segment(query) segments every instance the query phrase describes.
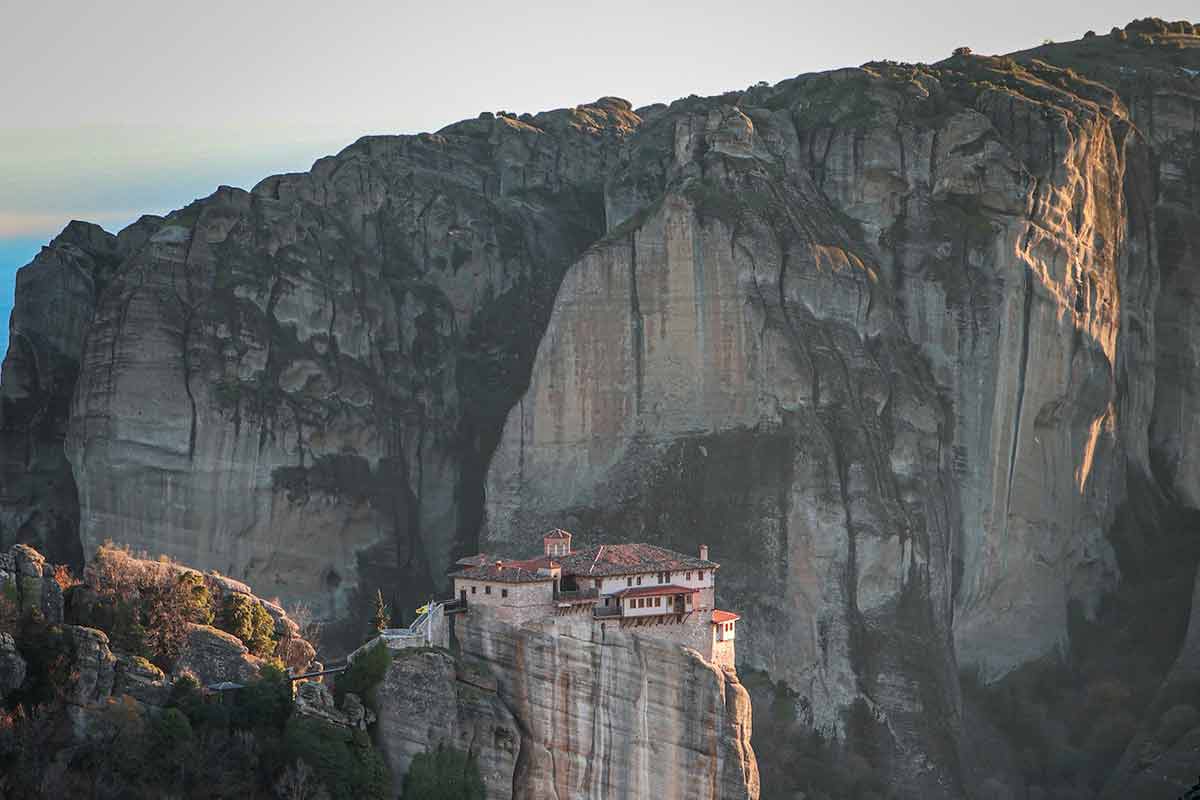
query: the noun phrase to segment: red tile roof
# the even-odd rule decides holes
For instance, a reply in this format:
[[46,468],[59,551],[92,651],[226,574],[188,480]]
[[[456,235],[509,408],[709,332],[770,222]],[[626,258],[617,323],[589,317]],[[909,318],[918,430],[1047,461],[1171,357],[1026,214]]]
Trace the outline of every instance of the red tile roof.
[[559,559],[562,564],[564,575],[595,576],[633,574],[666,571],[675,571],[720,568],[717,563],[645,543],[602,545],[573,552]]
[[741,618],[739,615],[732,612],[721,610],[714,610],[712,614],[712,622],[716,624],[735,621]]
[[620,598],[682,594],[693,594],[698,593],[701,589],[674,585],[658,585],[656,586],[649,586],[628,588],[616,593],[615,596]]
[[556,528],[544,534],[543,539],[571,539],[572,534],[564,530]]

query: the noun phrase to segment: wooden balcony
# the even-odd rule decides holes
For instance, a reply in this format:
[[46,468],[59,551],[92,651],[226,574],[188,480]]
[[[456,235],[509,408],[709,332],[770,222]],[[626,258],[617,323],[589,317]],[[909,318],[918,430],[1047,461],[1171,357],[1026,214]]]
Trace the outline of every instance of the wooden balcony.
[[590,588],[586,589],[554,591],[554,601],[571,603],[582,602],[596,602],[599,598],[598,588]]

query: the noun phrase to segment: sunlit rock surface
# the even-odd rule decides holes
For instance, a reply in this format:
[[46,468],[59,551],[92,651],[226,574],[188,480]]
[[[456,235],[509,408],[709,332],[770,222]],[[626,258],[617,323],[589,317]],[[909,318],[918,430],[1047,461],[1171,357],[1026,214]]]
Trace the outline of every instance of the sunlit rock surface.
[[598,641],[590,621],[515,626],[460,617],[457,626],[461,657],[433,651],[417,651],[398,655],[379,690],[378,740],[395,775],[403,775],[415,754],[448,744],[475,756],[490,798],[604,798],[613,800],[658,797],[686,800],[753,800],[759,797],[758,770],[750,742],[751,720],[749,697],[734,675],[706,662],[690,649],[620,632],[615,626]]

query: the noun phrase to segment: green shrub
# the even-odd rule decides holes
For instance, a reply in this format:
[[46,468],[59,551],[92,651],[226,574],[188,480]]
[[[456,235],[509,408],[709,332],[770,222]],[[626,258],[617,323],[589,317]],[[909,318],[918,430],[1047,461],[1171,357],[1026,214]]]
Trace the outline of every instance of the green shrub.
[[27,614],[21,620],[16,637],[17,646],[27,665],[26,678],[22,686],[7,698],[9,708],[23,703],[27,709],[52,702],[62,696],[72,681],[75,654],[72,640],[59,625],[47,625],[40,614]]
[[192,743],[192,724],[184,713],[178,709],[166,709],[150,723],[150,738],[152,747],[158,756],[169,758],[177,754]]
[[297,716],[288,720],[284,736],[284,753],[288,762],[301,760],[311,766],[329,793],[332,800],[381,800],[391,797],[391,777],[379,753],[370,747],[369,742],[358,742],[350,731],[315,719]]
[[196,677],[191,672],[185,672],[173,681],[167,703],[167,708],[176,708],[186,715],[195,724],[200,724],[204,716],[202,712],[205,706],[200,684]]
[[190,571],[181,574],[177,580],[177,600],[181,605],[180,612],[188,621],[204,625],[211,625],[214,618],[212,599],[206,581],[200,573]]
[[387,647],[381,642],[372,647],[357,657],[344,672],[336,678],[334,688],[335,699],[340,705],[346,693],[353,693],[361,697],[369,708],[375,709],[375,688],[383,679],[391,663],[391,654]]
[[232,720],[235,725],[242,728],[267,727],[282,729],[290,715],[293,708],[293,699],[291,683],[285,670],[273,664],[267,664],[262,668],[259,679],[251,683],[239,693]]
[[274,622],[270,615],[254,597],[240,593],[231,593],[226,596],[218,623],[219,628],[236,636],[245,643],[252,654],[262,657],[270,656],[274,652],[276,644]]
[[485,786],[473,756],[453,748],[448,748],[440,745],[433,753],[420,753],[415,756],[403,781],[401,797],[405,800],[483,800],[485,796]]

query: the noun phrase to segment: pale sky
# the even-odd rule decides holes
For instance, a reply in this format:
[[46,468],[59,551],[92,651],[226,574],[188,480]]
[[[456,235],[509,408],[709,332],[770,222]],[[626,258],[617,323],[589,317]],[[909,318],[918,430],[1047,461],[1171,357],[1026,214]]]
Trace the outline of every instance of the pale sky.
[[[270,173],[301,170],[364,134],[430,131],[483,110],[529,112],[580,104],[608,94],[625,97],[637,106],[696,93],[704,95],[881,58],[933,62],[964,44],[983,54],[1005,52],[1107,29],[1147,15],[1176,19],[1197,16],[1196,0],[1164,0],[1151,7],[1123,0],[1094,0],[1086,5],[1035,0],[941,0],[836,2],[803,0],[540,2],[329,2],[258,0],[169,3],[138,0],[0,0],[0,322],[7,320],[14,272],[73,217],[92,220],[113,231],[146,212],[165,213],[226,184],[247,188]],[[0,324],[0,353],[8,331]]]

